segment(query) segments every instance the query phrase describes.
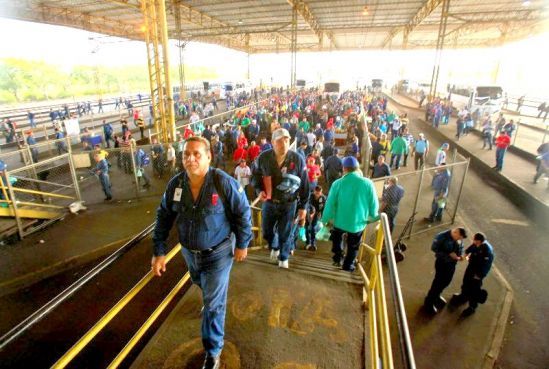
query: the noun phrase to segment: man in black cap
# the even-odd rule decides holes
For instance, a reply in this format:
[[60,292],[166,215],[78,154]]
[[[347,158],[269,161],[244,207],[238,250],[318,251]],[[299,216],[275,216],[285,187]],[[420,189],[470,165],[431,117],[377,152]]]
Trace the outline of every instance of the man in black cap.
[[435,266],[435,275],[430,289],[425,299],[424,306],[428,313],[436,314],[440,308],[445,307],[446,301],[441,295],[445,288],[451,283],[457,262],[464,260],[463,255],[463,239],[467,238],[467,234],[465,229],[461,227],[457,227],[440,233],[435,236],[431,248],[436,257]]
[[335,181],[341,177],[343,172],[343,166],[342,162],[343,156],[343,150],[339,149],[334,149],[334,154],[328,157],[324,162],[324,173],[329,191],[334,181]]

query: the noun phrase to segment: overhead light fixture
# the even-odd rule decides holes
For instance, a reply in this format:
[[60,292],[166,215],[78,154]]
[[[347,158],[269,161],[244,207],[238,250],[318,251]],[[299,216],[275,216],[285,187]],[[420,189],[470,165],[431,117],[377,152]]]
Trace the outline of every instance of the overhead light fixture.
[[531,5],[531,1],[529,0],[525,0],[522,2],[522,6],[529,6]]
[[239,25],[242,25],[243,24],[243,20],[241,19],[239,19],[238,22]]

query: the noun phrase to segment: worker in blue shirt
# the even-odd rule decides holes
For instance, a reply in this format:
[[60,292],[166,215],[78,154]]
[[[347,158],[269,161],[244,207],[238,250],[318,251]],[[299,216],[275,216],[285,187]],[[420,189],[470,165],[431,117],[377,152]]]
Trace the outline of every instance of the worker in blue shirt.
[[62,155],[63,153],[67,153],[68,151],[65,140],[63,139],[65,138],[64,134],[60,129],[56,127],[55,130],[56,147],[57,147],[58,155]]
[[451,176],[451,174],[447,167],[443,164],[438,167],[438,169],[433,178],[432,183],[432,187],[434,191],[434,195],[432,203],[432,210],[429,217],[424,218],[426,221],[431,223],[437,221],[441,221],[444,208],[446,207],[446,204],[449,187]]
[[134,155],[135,161],[136,174],[138,181],[139,185],[142,177],[144,181],[143,188],[147,189],[151,186],[150,182],[150,178],[146,172],[145,167],[148,163],[147,161],[151,159],[147,157],[145,152],[142,148],[137,148]]
[[244,191],[237,181],[224,172],[210,167],[211,155],[209,142],[201,137],[191,137],[185,141],[183,153],[183,164],[185,170],[171,180],[168,184],[157,212],[155,229],[153,234],[154,254],[151,262],[153,273],[160,277],[166,270],[167,238],[175,221],[182,249],[182,253],[190,273],[192,282],[202,289],[203,307],[201,330],[203,344],[206,355],[203,369],[220,369],[220,357],[224,344],[224,328],[230,271],[234,260],[243,261],[247,255],[247,248],[252,238],[250,207]]
[[326,159],[324,162],[324,173],[329,191],[332,185],[337,179],[341,178],[343,171],[343,166],[342,162],[344,151],[343,149],[334,149],[334,154]]
[[432,244],[431,249],[435,254],[436,259],[435,264],[435,275],[430,289],[424,301],[424,307],[426,311],[432,314],[436,314],[438,310],[446,305],[446,301],[441,295],[445,288],[451,283],[457,262],[464,260],[463,255],[463,245],[462,240],[468,237],[465,228],[458,227],[440,233],[435,236]]
[[34,137],[33,132],[29,130],[27,133],[27,137],[26,141],[28,146],[30,147],[31,155],[33,163],[37,163],[38,161],[38,155],[39,153],[37,148],[31,146],[36,145],[36,141]]
[[96,166],[94,169],[94,174],[98,176],[103,190],[106,197],[104,201],[110,201],[112,198],[111,185],[109,175],[108,173],[109,171],[108,163],[104,156],[97,153],[93,156],[96,162]]
[[[309,195],[309,182],[307,176],[305,161],[300,155],[289,149],[290,134],[286,129],[280,128],[274,131],[272,135],[273,149],[261,153],[257,160],[258,168],[263,178],[257,189],[263,201],[262,210],[262,225],[263,237],[268,243],[271,250],[271,261],[278,261],[279,268],[289,268],[288,260],[292,246],[291,231],[297,209],[299,223],[304,226],[306,211],[306,207]],[[279,241],[274,243],[276,230]]]
[[461,289],[461,293],[453,295],[451,302],[457,305],[468,302],[469,306],[460,314],[464,317],[472,315],[475,311],[479,302],[483,303],[487,296],[486,292],[481,289],[483,280],[488,274],[491,269],[493,263],[494,257],[493,247],[486,239],[485,235],[481,233],[476,233],[473,238],[473,242],[465,251],[466,258],[469,262],[464,275]]
[[384,211],[387,215],[389,223],[390,231],[392,233],[394,229],[395,225],[395,220],[399,210],[399,204],[404,196],[405,191],[403,187],[398,184],[398,177],[391,177],[387,180],[387,184],[383,190],[380,208],[380,213]]
[[113,141],[114,144],[114,140],[112,136],[114,131],[112,126],[111,123],[106,122],[106,120],[103,120],[103,130],[105,139],[105,143],[107,148],[110,148],[110,141]]

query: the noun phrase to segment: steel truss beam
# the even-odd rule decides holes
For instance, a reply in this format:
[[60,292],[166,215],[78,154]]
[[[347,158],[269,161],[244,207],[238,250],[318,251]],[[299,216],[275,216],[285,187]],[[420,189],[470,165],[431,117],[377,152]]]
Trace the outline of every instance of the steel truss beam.
[[331,43],[331,45],[337,50],[337,45],[334,37],[332,31],[323,31],[320,26],[317,19],[313,14],[308,4],[302,0],[287,0],[290,5],[297,10],[298,14],[301,16],[318,38],[319,42],[320,50],[323,46],[323,39],[325,35]]
[[169,46],[165,4],[165,0],[142,0],[142,9],[145,25],[145,35],[147,51],[149,76],[154,124],[156,132],[160,138],[161,142],[166,143],[176,139],[174,110],[172,90],[171,88],[169,70]]
[[392,39],[396,36],[396,34],[402,31],[403,33],[403,38],[406,44],[410,33],[418,26],[441,4],[443,0],[427,0],[425,4],[421,7],[411,19],[407,25],[403,27],[397,27],[391,31],[383,43],[383,48],[387,47],[391,43]]
[[76,10],[60,7],[55,7],[32,1],[19,0],[2,2],[0,9],[0,16],[8,18],[37,22],[55,25],[60,25],[82,29],[88,31],[136,40],[143,40],[143,37],[139,30],[139,25],[122,22],[117,20],[104,17],[87,14]]

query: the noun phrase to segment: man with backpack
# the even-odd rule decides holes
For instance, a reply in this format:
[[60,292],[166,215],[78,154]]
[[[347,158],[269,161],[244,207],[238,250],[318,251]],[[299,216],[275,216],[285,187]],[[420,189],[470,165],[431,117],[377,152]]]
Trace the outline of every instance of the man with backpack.
[[202,290],[203,307],[201,329],[203,346],[206,353],[203,369],[217,369],[221,367],[220,358],[224,343],[224,328],[230,272],[234,261],[244,261],[247,255],[247,248],[252,238],[251,221],[251,210],[243,189],[234,178],[219,170],[210,167],[211,157],[209,142],[201,137],[191,137],[185,142],[183,154],[183,163],[185,170],[171,180],[168,184],[157,212],[155,229],[153,234],[154,254],[151,263],[153,273],[160,277],[166,270],[167,240],[174,221],[176,223],[183,256],[189,270],[192,282]]

